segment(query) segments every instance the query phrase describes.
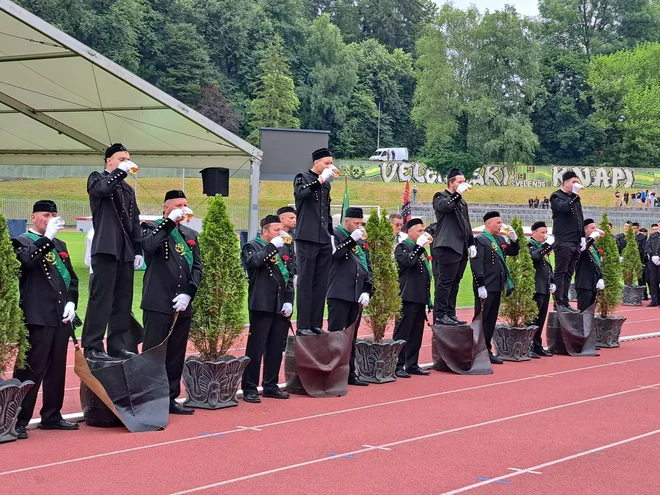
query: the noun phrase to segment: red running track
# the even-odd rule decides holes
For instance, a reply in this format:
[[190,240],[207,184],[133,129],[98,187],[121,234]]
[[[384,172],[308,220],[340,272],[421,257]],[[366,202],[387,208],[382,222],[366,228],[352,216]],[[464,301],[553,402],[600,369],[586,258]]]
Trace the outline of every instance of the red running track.
[[[622,336],[629,336],[660,331],[660,308],[632,307],[620,306],[616,314],[627,318],[622,330]],[[73,371],[74,356],[73,347],[70,343],[67,370],[67,378],[65,388],[65,398],[62,413],[67,414],[81,411],[79,396],[79,387],[80,381]],[[426,327],[424,335],[423,345],[420,354],[420,363],[432,363],[431,348],[431,333],[430,328]],[[245,345],[247,341],[247,328],[243,337],[236,345],[232,352],[236,355],[243,355],[245,351]],[[458,317],[471,321],[473,312],[471,309],[463,309],[458,311]],[[372,333],[363,319],[359,335],[361,337],[370,337]],[[41,405],[41,391],[33,417],[38,418]],[[285,382],[283,364],[280,376],[280,383]],[[392,324],[385,336],[391,338],[393,330]],[[195,350],[189,345],[189,355],[196,354]],[[185,397],[185,390],[182,383],[182,397]]]
[[0,446],[0,484],[3,493],[40,494],[67,494],[74,491],[87,494],[127,493],[160,494],[187,493],[350,494],[393,493],[508,493],[657,494],[657,462],[660,452],[660,338],[625,342],[619,349],[602,349],[600,357],[576,358],[560,356],[498,366],[493,375],[468,377],[434,371],[431,375],[361,388],[351,387],[347,397],[326,400],[295,396],[287,401],[266,399],[260,404],[241,403],[238,407],[219,411],[197,410],[193,417],[173,416],[166,431],[133,435],[122,429],[99,429],[83,426],[76,432],[30,430],[30,439]]

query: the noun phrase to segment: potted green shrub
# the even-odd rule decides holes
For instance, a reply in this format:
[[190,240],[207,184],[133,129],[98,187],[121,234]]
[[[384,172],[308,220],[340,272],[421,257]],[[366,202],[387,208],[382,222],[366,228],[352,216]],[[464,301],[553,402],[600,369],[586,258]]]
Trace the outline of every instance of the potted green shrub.
[[244,330],[244,307],[246,288],[244,272],[240,260],[240,245],[229,217],[226,206],[221,196],[215,196],[211,201],[202,225],[202,232],[198,238],[203,268],[203,277],[194,300],[193,315],[189,338],[200,355],[188,357],[184,365],[183,380],[188,396],[184,404],[188,406],[209,409],[217,409],[237,405],[236,394],[245,368],[251,359],[245,356],[237,358],[227,354]]
[[388,323],[399,314],[401,303],[399,293],[397,270],[392,255],[392,247],[395,241],[393,229],[384,211],[382,218],[374,208],[371,213],[365,227],[368,235],[367,241],[373,276],[373,294],[367,308],[368,314],[365,318],[373,333],[373,339],[359,339],[356,344],[356,367],[360,380],[376,383],[382,383],[396,381],[395,374],[398,356],[405,344],[404,340],[383,339]]
[[621,274],[622,272],[616,240],[612,234],[609,224],[608,215],[604,213],[599,227],[606,235],[597,240],[598,251],[601,258],[601,268],[605,285],[604,290],[598,291],[596,302],[598,313],[595,317],[596,347],[618,347],[621,329],[626,317],[613,316],[622,299]]
[[507,256],[506,261],[514,286],[513,291],[502,299],[500,314],[506,323],[496,325],[493,337],[500,358],[509,361],[524,361],[528,360],[533,337],[538,327],[529,323],[533,322],[538,314],[538,308],[534,300],[535,288],[535,270],[529,250],[526,245],[526,241],[521,220],[516,217],[511,221],[511,226],[515,231],[521,246],[518,256]]
[[9,234],[7,222],[4,216],[0,213],[0,443],[17,440],[18,436],[15,428],[23,399],[35,383],[29,380],[22,382],[13,378],[5,380],[4,375],[11,366],[22,368],[25,363],[26,352],[28,348],[28,333],[23,321],[23,314],[19,305],[20,297],[19,287],[20,267],[9,238]]
[[623,305],[630,306],[641,306],[644,292],[644,286],[638,286],[636,283],[641,275],[643,269],[638,246],[633,229],[629,228],[625,235],[626,245],[622,253],[623,260],[621,263],[621,269],[624,283],[623,292]]

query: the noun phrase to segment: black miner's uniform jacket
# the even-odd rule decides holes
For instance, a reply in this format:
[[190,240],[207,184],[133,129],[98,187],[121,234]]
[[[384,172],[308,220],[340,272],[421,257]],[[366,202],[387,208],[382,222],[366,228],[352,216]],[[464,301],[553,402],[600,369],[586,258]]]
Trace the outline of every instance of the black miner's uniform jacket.
[[297,216],[297,224],[294,235],[294,239],[324,244],[329,244],[333,230],[330,209],[331,198],[330,193],[331,187],[329,182],[320,183],[318,174],[308,169],[308,171],[297,174],[294,180],[294,193]]
[[461,255],[467,254],[468,247],[475,244],[472,228],[469,219],[467,204],[459,193],[452,194],[447,190],[434,194],[433,203],[433,207],[436,218],[435,230],[433,234],[434,238],[432,248],[449,248]]
[[[56,238],[52,241],[44,236],[34,242],[23,233],[12,240],[16,255],[21,264],[20,289],[20,305],[23,311],[25,324],[42,326],[59,327],[63,326],[62,319],[66,303],[71,302],[77,305],[78,299],[78,279],[72,267],[68,254],[66,243]],[[48,254],[54,249],[59,253],[67,253],[60,256],[71,277],[70,285],[67,292],[64,280],[57,268],[53,257]]]
[[567,243],[580,244],[582,237],[585,237],[583,221],[583,215],[580,197],[572,193],[567,193],[560,189],[552,193],[550,200],[551,204],[553,223],[553,234],[557,243]]
[[113,255],[118,261],[133,262],[135,255],[141,254],[141,241],[142,235],[139,219],[139,213],[134,190],[125,181],[127,173],[118,168],[111,172],[94,172],[88,177],[87,189],[89,194],[91,211],[93,216],[94,236],[91,249],[92,256],[98,253]]
[[[178,226],[179,231],[193,254],[193,262],[190,268],[184,256],[182,247],[177,247],[176,243],[170,234],[177,226],[172,220],[166,219],[159,225],[154,222],[142,223],[142,230],[143,234],[142,242],[147,268],[144,276],[141,309],[168,314],[174,313],[172,300],[177,295],[184,293],[194,299],[202,277],[202,264],[196,231],[182,225]],[[192,304],[181,314],[192,314]]]
[[289,271],[289,280],[285,285],[285,280],[278,266],[277,257],[287,253],[286,245],[279,250],[270,242],[263,246],[255,239],[248,242],[243,246],[241,256],[243,265],[247,273],[249,283],[248,298],[248,310],[253,311],[261,311],[279,314],[284,303],[293,303],[293,273]]
[[554,282],[553,270],[549,260],[546,260],[546,256],[551,252],[552,247],[546,243],[542,243],[540,247],[536,247],[530,240],[528,246],[535,270],[535,293],[547,295],[549,292],[549,285]]
[[422,247],[416,244],[412,246],[404,240],[398,244],[395,249],[395,257],[398,267],[400,294],[402,301],[426,305],[429,304],[430,294],[431,276],[423,260],[428,256],[426,250]]
[[[477,256],[471,260],[471,266],[475,282],[477,287],[484,286],[488,292],[501,292],[505,289],[506,275],[506,270],[504,262],[498,254],[496,248],[484,234],[480,234],[475,237],[475,242],[477,249]],[[505,256],[515,256],[519,253],[520,247],[519,241],[507,243],[504,237],[500,235],[493,236],[498,244],[505,247],[501,248]]]
[[575,288],[592,291],[596,291],[596,285],[599,279],[603,278],[601,269],[596,262],[591,251],[591,247],[594,242],[593,238],[589,238],[587,241],[587,249],[582,251],[577,263],[575,274]]
[[[337,228],[334,231],[336,250],[332,256],[327,294],[328,299],[333,298],[353,302],[357,302],[362,293],[372,294],[372,272],[367,244],[362,241],[357,241]],[[364,252],[368,269],[365,268],[357,252],[358,242]]]

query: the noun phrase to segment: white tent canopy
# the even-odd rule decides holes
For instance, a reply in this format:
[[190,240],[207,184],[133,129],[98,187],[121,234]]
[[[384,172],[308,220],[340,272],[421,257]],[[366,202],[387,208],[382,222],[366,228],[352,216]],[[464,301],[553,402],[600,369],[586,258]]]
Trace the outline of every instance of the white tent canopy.
[[262,154],[260,150],[66,34],[8,0],[0,0],[0,164],[33,165],[101,165],[103,149],[113,142],[121,142],[129,149],[133,160],[141,166],[189,168],[221,167],[237,169],[260,161]]

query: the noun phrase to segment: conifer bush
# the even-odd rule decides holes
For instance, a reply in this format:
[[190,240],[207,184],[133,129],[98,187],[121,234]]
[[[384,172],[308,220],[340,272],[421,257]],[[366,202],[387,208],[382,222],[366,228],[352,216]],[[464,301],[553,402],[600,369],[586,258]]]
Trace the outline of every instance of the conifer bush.
[[[605,232],[605,236],[598,239],[597,246],[601,260],[601,268],[605,285],[605,289],[598,292],[596,301],[597,305],[597,310],[601,318],[606,318],[611,317],[622,299],[622,293],[621,280],[622,272],[616,240],[612,234],[609,224],[607,213],[604,213],[599,226],[600,229]],[[632,233],[632,228],[628,230]]]
[[631,286],[635,285],[642,273],[643,268],[636,238],[632,228],[629,228],[625,235],[626,245],[622,253],[623,260],[621,264],[621,270],[625,286]]
[[244,317],[243,313],[246,290],[245,274],[240,259],[240,243],[234,231],[234,227],[229,218],[226,206],[221,196],[215,196],[211,201],[202,226],[202,232],[198,238],[203,268],[203,276],[194,301],[192,323],[190,331],[190,339],[200,354],[201,359],[207,361],[216,361],[226,354],[244,330]]

